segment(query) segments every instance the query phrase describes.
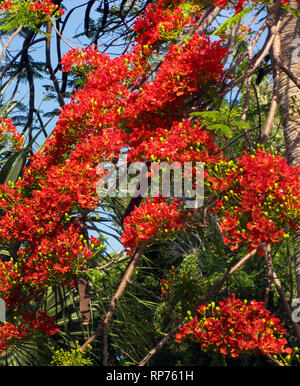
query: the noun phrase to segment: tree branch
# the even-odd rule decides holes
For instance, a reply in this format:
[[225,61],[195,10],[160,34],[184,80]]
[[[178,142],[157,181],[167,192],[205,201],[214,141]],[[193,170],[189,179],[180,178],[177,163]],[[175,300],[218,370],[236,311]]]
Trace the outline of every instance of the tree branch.
[[277,33],[270,51],[271,61],[273,65],[273,94],[270,107],[264,129],[260,137],[260,143],[265,144],[269,136],[276,113],[278,104],[279,82],[279,65],[277,60],[280,56],[280,39]]
[[54,26],[53,22],[49,22],[47,25],[47,33],[48,35],[46,43],[46,65],[48,69],[50,76],[57,94],[59,103],[61,107],[63,107],[65,103],[62,95],[60,90],[58,82],[53,70],[51,62],[50,45],[51,47],[51,28],[53,24]]
[[[237,263],[231,268],[229,268],[222,278],[216,282],[212,288],[201,298],[197,305],[194,309],[194,311],[202,304],[207,302],[215,293],[221,289],[224,283],[228,278],[231,275],[248,261],[251,257],[255,255],[258,249],[254,249],[254,250],[246,255]],[[163,339],[140,361],[139,366],[143,366],[162,348],[178,329],[184,325],[184,322],[181,322],[178,326],[174,327],[169,333],[165,335]]]
[[[89,287],[89,283],[86,277],[82,276],[78,278],[77,284],[79,296],[79,301],[80,311],[82,318],[82,325],[88,325],[90,321],[90,306]],[[83,237],[83,238],[87,243],[89,239],[88,232],[86,226],[86,213],[82,213],[76,220],[80,227],[80,233]],[[82,268],[83,272],[88,270],[88,266],[85,262]]]
[[14,38],[22,29],[23,27],[23,25],[21,25],[16,29],[18,30],[14,31],[7,41],[4,47],[3,46],[3,50],[1,54],[3,57],[5,54],[7,49]]
[[103,345],[103,365],[107,365],[108,360],[107,349],[107,327],[110,320],[111,319],[117,304],[133,274],[135,269],[139,262],[140,258],[143,253],[144,249],[145,248],[141,247],[136,250],[131,260],[128,265],[121,281],[119,285],[117,290],[112,298],[102,322],[98,326],[94,333],[92,334],[90,338],[85,341],[85,343],[81,346],[81,350],[83,350],[97,338],[101,332],[104,332],[103,335],[104,340]]
[[[269,34],[269,38],[265,42],[259,53],[257,53],[251,62],[246,72],[246,74],[237,79],[232,81],[224,86],[223,90],[219,93],[219,97],[222,97],[228,93],[229,91],[243,82],[249,77],[254,74],[260,64],[265,57],[268,53],[279,30],[281,25],[281,19],[279,19],[275,25],[270,28]],[[227,73],[226,76],[228,78],[229,73]],[[232,70],[229,72],[232,73]]]

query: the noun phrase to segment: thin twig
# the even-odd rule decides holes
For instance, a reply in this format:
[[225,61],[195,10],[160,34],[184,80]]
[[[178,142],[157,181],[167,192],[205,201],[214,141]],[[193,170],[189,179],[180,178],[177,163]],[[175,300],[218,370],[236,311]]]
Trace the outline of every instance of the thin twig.
[[58,35],[64,42],[66,44],[72,49],[74,49],[74,47],[65,40],[63,36],[58,30],[56,27],[56,26],[52,19],[51,18],[51,23],[54,29]]
[[267,27],[267,22],[265,22],[260,28],[251,42],[248,47],[246,51],[236,60],[234,62],[233,66],[229,68],[229,69],[226,74],[226,78],[233,74],[236,69],[249,54],[253,55],[252,54],[253,50],[260,38],[263,33]]
[[[234,80],[226,85],[222,91],[220,92],[218,96],[221,97],[225,95],[232,89],[237,86],[241,83],[245,81],[248,77],[254,74],[261,63],[262,61],[268,53],[273,43],[275,37],[278,32],[281,25],[281,19],[279,19],[274,27],[273,26],[269,32],[269,39],[266,39],[266,40],[262,48],[258,54],[254,57],[252,62],[246,72],[246,74],[237,79]],[[225,75],[228,77],[228,74]]]
[[197,307],[202,304],[206,302],[220,289],[221,289],[225,281],[236,271],[247,262],[250,258],[256,254],[257,250],[258,249],[255,249],[249,253],[242,258],[242,259],[226,272],[222,278],[214,284],[214,285],[200,301]]
[[21,25],[16,29],[18,30],[14,31],[7,41],[5,45],[1,54],[2,55],[4,56],[5,53],[10,44],[16,35],[20,32],[23,27],[23,25]]
[[114,258],[107,263],[101,266],[93,268],[88,269],[88,271],[91,270],[101,270],[105,269],[113,264],[117,263],[120,258],[123,254],[124,253],[123,251],[121,252]]
[[[176,327],[172,329],[169,333],[165,335],[161,341],[140,361],[139,366],[143,366],[162,348],[178,329],[178,327],[177,325]],[[180,325],[179,327],[181,327],[181,323]]]
[[265,253],[265,258],[270,268],[270,272],[272,276],[272,280],[279,295],[283,309],[285,310],[286,314],[294,328],[297,339],[300,344],[300,329],[299,325],[295,322],[293,320],[292,315],[292,311],[288,302],[288,300],[285,294],[277,275],[275,271],[272,263],[271,246],[272,245],[263,245],[263,246]]
[[205,31],[208,27],[215,19],[219,14],[221,12],[222,8],[218,6],[211,6],[203,16],[196,24],[193,29],[192,29],[188,35],[189,36],[190,36],[195,33],[201,34],[205,32]]
[[126,355],[131,361],[137,365],[139,365],[139,362],[137,361],[133,358],[131,358],[133,357],[129,355],[131,354],[129,354],[123,350],[122,349],[122,354]]
[[234,26],[231,31],[231,33],[227,44],[226,47],[229,52],[231,52],[232,48],[233,48],[236,41],[236,40],[241,23],[241,19],[239,19],[237,23]]
[[47,26],[47,33],[48,35],[46,43],[46,65],[49,71],[50,75],[50,77],[54,85],[55,90],[57,94],[59,103],[62,108],[64,105],[64,99],[61,93],[58,82],[53,70],[51,62],[51,54],[50,50],[51,42],[51,26],[55,24],[52,23],[48,23]]

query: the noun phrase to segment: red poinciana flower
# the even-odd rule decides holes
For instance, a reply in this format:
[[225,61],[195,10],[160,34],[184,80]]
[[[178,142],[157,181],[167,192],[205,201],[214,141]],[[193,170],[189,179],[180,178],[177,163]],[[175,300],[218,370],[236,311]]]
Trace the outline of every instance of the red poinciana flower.
[[49,16],[53,14],[58,17],[58,16],[62,16],[64,14],[64,10],[56,5],[50,0],[36,0],[29,5],[30,10],[35,12],[39,12],[45,15]]
[[33,313],[23,312],[22,315],[22,323],[21,321],[17,324],[13,324],[9,322],[5,322],[4,324],[0,325],[0,353],[4,354],[9,347],[17,343],[17,341],[25,338],[32,337],[36,333],[44,332],[47,335],[55,335],[59,330],[54,323],[54,318],[47,315],[45,311],[38,311],[37,314]]
[[235,162],[223,160],[215,164],[207,174],[207,179],[211,182],[211,189],[223,196],[216,203],[213,211],[222,215],[220,227],[224,236],[223,240],[232,250],[236,249],[241,245],[247,243],[250,251],[263,243],[269,244],[281,241],[284,237],[288,237],[288,230],[299,228],[300,198],[300,166],[295,167],[288,165],[286,159],[279,155],[275,156],[257,148],[256,155],[246,153]]
[[172,203],[168,205],[166,198],[157,197],[150,200],[151,199],[146,198],[146,202],[139,207],[135,207],[131,214],[124,219],[124,231],[121,240],[124,247],[128,249],[128,253],[132,253],[136,248],[142,245],[150,245],[156,242],[162,242],[168,239],[186,226],[183,222],[182,211],[179,205],[180,201],[176,199],[172,199]]
[[1,116],[0,119],[0,146],[7,147],[9,148],[11,145],[12,149],[14,149],[18,151],[21,150],[22,146],[24,145],[24,141],[23,137],[19,134],[12,122],[12,120],[8,118],[4,120]]
[[0,10],[1,9],[5,11],[11,8],[12,6],[12,1],[8,0],[6,0],[2,2],[0,6]]
[[179,330],[176,336],[176,341],[179,343],[185,339],[190,338],[200,343],[202,347],[206,350],[236,357],[244,353],[252,354],[256,353],[271,354],[292,353],[291,348],[286,347],[287,341],[283,336],[286,332],[278,318],[272,315],[269,311],[264,308],[264,303],[253,300],[249,302],[234,298],[236,297],[233,293],[231,298],[227,298],[217,306],[214,301],[207,305],[203,305],[198,308],[196,316],[181,328]]

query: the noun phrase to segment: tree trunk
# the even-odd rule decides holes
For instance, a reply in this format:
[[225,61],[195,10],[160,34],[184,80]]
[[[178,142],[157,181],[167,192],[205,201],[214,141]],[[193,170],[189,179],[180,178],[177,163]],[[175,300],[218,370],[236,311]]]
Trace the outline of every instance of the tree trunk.
[[[282,119],[284,134],[286,149],[286,157],[290,165],[298,165],[300,162],[300,90],[285,72],[281,70],[279,74],[279,90],[278,101]],[[279,33],[279,60],[291,73],[295,75],[296,79],[300,79],[300,18],[294,18],[291,14],[285,13],[282,18],[282,24]],[[300,237],[300,232],[295,232],[295,237],[296,243],[294,256],[295,272],[297,288],[297,295],[300,299],[300,249],[299,245]],[[300,4],[294,0],[290,0],[290,6],[295,9],[300,9]]]

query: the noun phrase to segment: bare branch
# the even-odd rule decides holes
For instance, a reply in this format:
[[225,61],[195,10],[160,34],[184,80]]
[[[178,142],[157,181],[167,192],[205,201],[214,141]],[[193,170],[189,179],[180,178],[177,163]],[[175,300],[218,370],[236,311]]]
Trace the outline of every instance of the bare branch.
[[233,74],[236,69],[246,58],[246,57],[250,55],[252,58],[252,53],[255,47],[261,36],[267,27],[267,22],[265,22],[260,28],[251,42],[248,47],[246,51],[235,61],[233,66],[228,69],[226,76],[227,77]]
[[[243,75],[237,79],[234,80],[228,84],[224,86],[224,89],[219,93],[219,97],[226,95],[229,91],[243,82],[249,77],[254,74],[257,69],[265,57],[268,53],[279,30],[281,25],[281,21],[280,17],[276,24],[270,28],[269,35],[259,53],[254,57],[249,66],[247,70],[245,75]],[[228,72],[225,76],[228,77]]]
[[181,325],[178,328],[178,326],[172,329],[169,333],[165,335],[163,339],[144,357],[142,361],[140,361],[139,366],[144,366],[155,354],[161,350],[161,349],[173,335],[178,329]]
[[122,255],[123,255],[123,251],[121,252],[117,255],[117,256],[107,263],[101,266],[100,266],[92,269],[101,270],[105,269],[107,268],[113,264],[117,263]]
[[126,355],[131,361],[137,365],[139,365],[139,362],[137,361],[133,358],[131,358],[133,357],[129,355],[131,354],[129,354],[123,350],[122,349],[122,354]]
[[5,55],[5,53],[7,49],[11,43],[15,36],[17,36],[20,31],[22,30],[23,26],[24,25],[20,25],[17,29],[18,30],[14,31],[7,41],[4,47],[3,46],[3,50],[1,54],[4,55]]
[[53,21],[52,19],[51,22],[51,23],[58,36],[64,41],[64,43],[68,45],[70,47],[68,48],[74,49],[74,47],[66,41],[62,34],[59,32],[54,22]]
[[144,248],[138,248],[135,252],[131,260],[128,265],[126,270],[115,294],[112,299],[109,305],[106,313],[104,316],[103,321],[99,324],[97,328],[90,338],[86,340],[84,344],[81,346],[81,350],[83,350],[97,338],[101,332],[105,332],[103,334],[104,343],[103,341],[103,364],[107,366],[107,359],[108,361],[107,352],[107,344],[106,346],[107,338],[107,327],[110,320],[111,319],[117,304],[133,274],[135,269],[139,262],[141,255],[143,254]]
[[65,103],[62,95],[60,90],[58,82],[53,70],[51,62],[50,46],[51,44],[51,26],[55,24],[53,22],[49,22],[47,25],[47,33],[48,35],[46,43],[46,65],[50,74],[50,77],[54,85],[58,98],[59,103],[61,107],[63,107]]
[[273,77],[274,81],[273,90],[273,94],[269,111],[267,119],[265,124],[264,129],[261,135],[260,142],[263,144],[265,144],[269,136],[276,112],[278,103],[279,81],[279,66],[277,60],[280,56],[280,39],[278,34],[276,34],[274,40],[273,44],[270,51],[271,61],[273,64]]

